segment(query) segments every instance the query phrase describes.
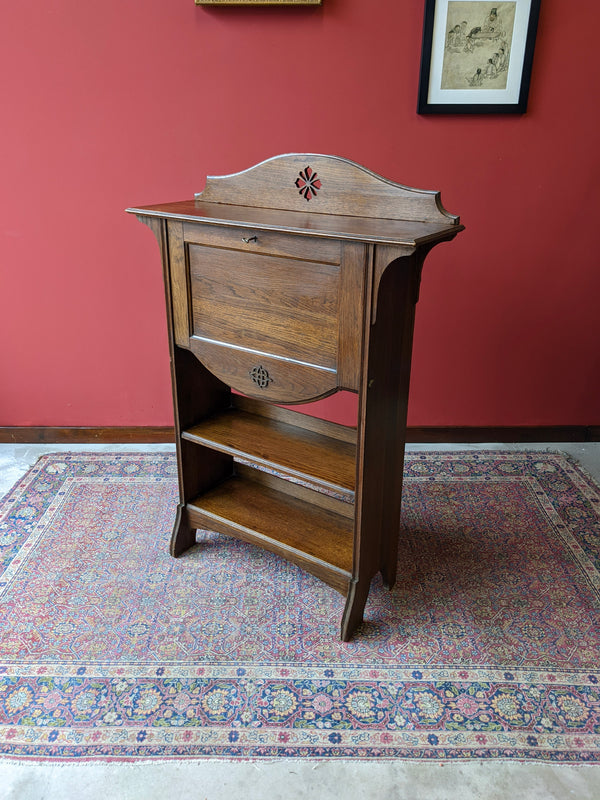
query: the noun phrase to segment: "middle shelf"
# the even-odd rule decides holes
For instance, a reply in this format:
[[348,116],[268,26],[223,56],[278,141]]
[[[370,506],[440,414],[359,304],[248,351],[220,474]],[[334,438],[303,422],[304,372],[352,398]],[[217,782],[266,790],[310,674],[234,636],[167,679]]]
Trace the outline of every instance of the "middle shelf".
[[281,475],[302,481],[317,491],[334,492],[352,499],[356,478],[356,430],[240,396],[234,394],[231,407],[211,416],[182,432],[182,438],[272,470]]

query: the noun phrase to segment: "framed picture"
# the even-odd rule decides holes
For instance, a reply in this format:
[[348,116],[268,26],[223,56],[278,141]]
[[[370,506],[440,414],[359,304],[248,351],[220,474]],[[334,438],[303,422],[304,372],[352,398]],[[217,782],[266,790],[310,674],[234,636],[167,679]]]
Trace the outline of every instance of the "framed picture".
[[426,0],[418,106],[419,114],[440,113],[522,113],[526,111],[539,12],[540,0],[508,0],[501,2],[485,0]]

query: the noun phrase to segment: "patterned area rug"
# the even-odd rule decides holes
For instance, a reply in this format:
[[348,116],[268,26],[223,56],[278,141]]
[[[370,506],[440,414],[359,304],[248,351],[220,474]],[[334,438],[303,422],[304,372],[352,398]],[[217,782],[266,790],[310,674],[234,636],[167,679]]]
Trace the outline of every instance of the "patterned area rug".
[[256,548],[211,532],[199,533],[199,544],[177,561],[167,551],[176,500],[175,460],[171,454],[63,454],[43,456],[0,505],[0,753],[10,757],[58,760],[218,757],[228,759],[290,757],[441,760],[493,758],[600,763],[600,489],[576,466],[560,454],[479,452],[408,454],[398,583],[391,594],[375,579],[362,626],[352,643],[338,641],[342,596],[294,566]]

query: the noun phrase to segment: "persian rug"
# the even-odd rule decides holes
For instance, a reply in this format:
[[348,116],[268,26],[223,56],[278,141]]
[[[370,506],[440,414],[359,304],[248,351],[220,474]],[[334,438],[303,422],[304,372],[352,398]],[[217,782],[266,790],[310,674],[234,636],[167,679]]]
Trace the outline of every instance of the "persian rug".
[[508,759],[600,763],[600,488],[563,454],[480,452],[407,454],[398,583],[391,593],[375,578],[362,625],[351,643],[339,642],[342,596],[294,566],[257,548],[212,532],[199,532],[197,545],[177,560],[167,554],[177,495],[175,458],[171,454],[55,454],[42,457],[0,504],[0,753],[11,758],[58,760],[196,758],[255,759],[275,757],[450,760],[455,759]]

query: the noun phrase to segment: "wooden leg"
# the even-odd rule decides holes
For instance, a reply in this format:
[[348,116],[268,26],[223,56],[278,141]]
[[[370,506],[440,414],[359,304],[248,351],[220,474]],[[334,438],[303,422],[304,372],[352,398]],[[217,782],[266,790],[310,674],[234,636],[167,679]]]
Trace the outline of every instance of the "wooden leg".
[[351,581],[349,588],[346,603],[341,624],[341,637],[342,641],[349,641],[357,627],[362,623],[364,610],[370,586],[370,581]]
[[[396,582],[398,553],[398,539],[400,531],[403,473],[411,357],[415,310],[419,284],[422,261],[412,256],[388,267],[380,284],[378,319],[373,346],[383,384],[382,395],[376,412],[377,418],[372,426],[378,439],[372,461],[376,458],[383,467],[382,473],[379,478],[381,488],[380,499],[381,514],[378,565],[385,586],[391,590]],[[393,351],[388,345],[392,340],[396,346]],[[364,470],[373,469],[372,465],[367,465]],[[386,424],[377,425],[381,421]]]
[[177,512],[170,544],[170,554],[174,557],[178,557],[196,543],[196,537],[195,530],[190,527],[188,522],[187,513],[183,505],[179,504],[177,508]]
[[394,543],[388,543],[388,550],[386,555],[386,559],[381,565],[380,569],[384,586],[390,590],[394,587],[397,575],[397,541]]

